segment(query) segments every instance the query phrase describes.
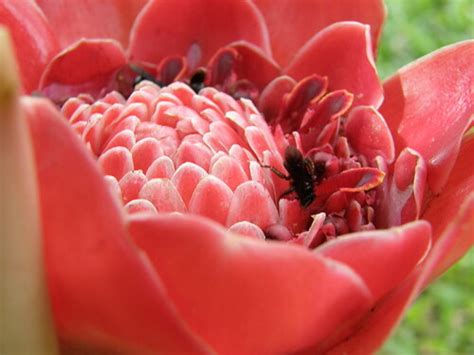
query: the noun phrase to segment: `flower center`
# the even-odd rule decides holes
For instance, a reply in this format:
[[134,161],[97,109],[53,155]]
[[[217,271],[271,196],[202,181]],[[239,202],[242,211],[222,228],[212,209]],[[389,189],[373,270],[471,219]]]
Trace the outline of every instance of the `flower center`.
[[343,91],[325,93],[327,87],[323,79],[300,84],[283,98],[279,109],[273,117],[267,116],[270,126],[251,100],[243,98],[237,100],[214,87],[204,87],[206,73],[199,68],[186,84],[178,82],[162,87],[151,81],[146,72],[135,72],[135,86],[128,98],[115,91],[96,101],[86,95],[70,98],[62,107],[62,112],[97,159],[107,182],[123,204],[126,213],[168,213],[173,212],[198,214],[212,219],[232,231],[252,238],[273,239],[314,247],[338,235],[365,229],[373,229],[376,198],[375,187],[383,180],[383,173],[378,169],[370,166],[364,156],[355,154],[344,134],[346,113],[352,102],[352,95]]

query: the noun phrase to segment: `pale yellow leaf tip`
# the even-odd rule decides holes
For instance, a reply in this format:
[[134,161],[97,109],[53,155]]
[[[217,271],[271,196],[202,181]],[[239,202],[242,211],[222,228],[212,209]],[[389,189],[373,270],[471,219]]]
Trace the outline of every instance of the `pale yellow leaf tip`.
[[0,26],[0,106],[4,106],[9,104],[17,94],[19,89],[19,80],[18,71],[14,55],[13,45],[12,44],[9,33],[5,27]]

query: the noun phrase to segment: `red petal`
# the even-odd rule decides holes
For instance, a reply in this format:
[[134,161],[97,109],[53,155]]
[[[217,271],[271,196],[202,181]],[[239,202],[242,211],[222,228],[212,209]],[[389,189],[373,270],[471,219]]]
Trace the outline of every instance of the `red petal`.
[[398,285],[409,274],[428,252],[431,240],[431,228],[428,222],[419,221],[399,227],[387,230],[360,232],[337,238],[334,242],[329,242],[315,251],[318,253],[344,263],[349,266],[361,276],[373,294],[375,299],[379,299],[384,294]]
[[357,21],[371,26],[371,33],[374,51],[381,33],[381,29],[385,16],[385,8],[382,0],[363,0],[356,3],[352,0],[298,0],[279,0],[277,4],[272,0],[253,0],[262,12],[269,29],[273,54],[277,61],[283,66],[287,65],[292,59],[294,55],[315,33],[336,22],[343,21]]
[[94,96],[100,96],[104,94],[103,90],[109,85],[115,71],[126,64],[127,60],[123,51],[119,43],[112,40],[81,40],[63,51],[54,58],[48,65],[41,78],[40,87],[46,95],[54,100],[61,101],[68,97],[77,95],[81,93],[88,93]]
[[273,123],[277,115],[284,96],[284,95],[290,93],[297,83],[289,76],[279,76],[269,83],[262,92],[259,98],[258,106],[260,110],[263,114],[267,122]]
[[385,159],[387,163],[391,163],[395,156],[394,142],[390,131],[383,117],[372,107],[365,107],[361,106],[353,109],[350,113],[345,126],[346,135],[352,147],[358,152],[365,155],[370,160],[374,159],[377,155],[381,155]]
[[184,318],[194,330],[210,343],[218,353],[234,353],[238,345],[238,353],[290,353],[300,348],[321,340],[333,331],[341,322],[358,315],[369,307],[371,298],[357,276],[339,262],[330,262],[300,247],[283,245],[278,243],[264,243],[247,238],[237,238],[224,234],[223,230],[196,217],[175,215],[152,218],[136,217],[131,220],[130,230],[137,244],[145,251],[160,274],[169,293]]
[[346,170],[336,175],[329,177],[316,187],[316,192],[317,196],[327,196],[339,190],[346,192],[353,192],[366,191],[379,185],[383,181],[385,173],[375,168],[365,167],[363,168],[355,168]]
[[122,211],[111,194],[97,165],[82,143],[55,109],[46,101],[28,99],[24,106],[29,120],[34,147],[40,192],[48,282],[54,314],[60,337],[76,344],[85,343],[122,351],[137,352],[147,351],[162,352],[193,352],[203,350],[180,319],[174,308],[169,304],[159,279],[147,263],[130,244],[122,217]]
[[400,151],[403,147],[408,146],[415,149],[424,157],[428,164],[428,182],[431,188],[435,193],[439,192],[449,176],[459,149],[462,136],[471,123],[474,111],[472,82],[474,77],[474,67],[471,62],[474,57],[474,41],[468,41],[446,47],[402,68],[399,72],[384,83],[384,87],[386,99],[382,106],[381,111],[394,135],[397,150]]
[[191,70],[195,69],[200,64],[207,63],[211,57],[218,49],[238,40],[245,40],[263,49],[266,54],[270,53],[268,36],[263,19],[254,4],[246,1],[235,0],[219,1],[221,0],[188,1],[184,7],[172,1],[159,1],[155,0],[148,3],[138,17],[132,30],[130,44],[130,55],[132,59],[158,63],[165,57],[169,55],[179,55],[187,57],[188,64]]
[[356,332],[345,341],[334,348],[328,354],[338,355],[343,353],[361,355],[372,353],[380,347],[400,321],[404,313],[424,287],[446,267],[462,255],[466,250],[466,241],[473,245],[474,215],[474,195],[471,193],[457,215],[447,227],[425,261],[414,274],[380,302],[357,328]]
[[371,42],[368,26],[353,22],[342,22],[330,26],[317,34],[302,48],[295,54],[294,58],[284,72],[298,80],[313,73],[329,77],[329,90],[345,89],[354,94],[354,103],[358,105],[371,105],[377,107],[381,104],[383,97],[382,88],[377,74],[371,49]]
[[72,4],[67,0],[37,0],[38,5],[40,6],[57,34],[61,46],[65,47],[83,38],[108,38],[115,39],[121,43],[125,48],[128,44],[129,32],[136,17],[147,0],[103,0],[99,1],[93,0],[82,0]]
[[33,1],[3,0],[0,4],[0,24],[5,25],[9,30],[13,39],[17,61],[19,65],[24,90],[29,93],[38,88],[41,75],[46,65],[52,57],[59,49],[56,37],[41,11]]
[[244,41],[238,41],[230,46],[238,52],[238,61],[235,70],[239,79],[247,79],[257,86],[261,90],[272,80],[280,74],[280,69],[277,63],[267,56],[267,53],[258,47]]
[[[464,141],[458,158],[445,188],[440,195],[431,200],[427,209],[422,217],[432,223],[435,241],[445,233],[454,233],[455,242],[457,245],[443,263],[443,265],[437,268],[443,270],[460,257],[474,242],[474,216],[472,211],[474,203],[474,174],[472,174],[472,168],[474,165],[474,134],[471,133]],[[463,209],[465,218],[461,217]],[[449,230],[452,232],[445,232]]]

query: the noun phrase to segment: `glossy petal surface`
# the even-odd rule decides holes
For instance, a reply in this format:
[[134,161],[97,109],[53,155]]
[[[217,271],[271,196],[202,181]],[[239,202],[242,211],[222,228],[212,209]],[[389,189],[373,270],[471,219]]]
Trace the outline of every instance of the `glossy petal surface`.
[[147,253],[181,314],[193,329],[211,344],[217,352],[229,354],[254,353],[287,353],[319,341],[329,334],[344,320],[359,315],[370,306],[371,297],[358,277],[342,264],[327,260],[298,247],[264,243],[247,238],[238,238],[227,235],[217,226],[195,217],[174,215],[151,218],[143,216],[132,219],[130,226],[131,233],[138,246]]
[[[138,352],[154,351],[175,352],[200,352],[200,346],[179,319],[175,310],[166,300],[165,292],[157,276],[128,240],[121,209],[110,193],[92,157],[64,120],[47,101],[29,99],[23,105],[28,117],[35,150],[41,204],[49,288],[56,322],[61,338],[68,343],[79,347],[84,343],[94,346]],[[126,308],[128,312],[116,312]]]
[[33,1],[4,0],[0,2],[0,24],[5,25],[11,33],[15,47],[15,51],[22,79],[23,88],[25,92],[29,93],[38,88],[38,86],[42,72],[50,59],[58,50],[58,46],[56,36],[41,11]]
[[199,65],[208,61],[217,49],[238,40],[245,40],[263,49],[266,53],[270,53],[268,36],[263,19],[253,3],[247,1],[233,0],[221,1],[217,0],[189,1],[178,9],[175,2],[164,0],[153,0],[148,3],[138,18],[132,30],[130,45],[131,58],[157,63],[167,56],[172,55],[178,55],[185,56],[191,69],[195,69]]
[[329,90],[344,89],[354,94],[354,104],[359,105],[372,105],[377,108],[381,104],[383,97],[382,87],[379,81],[371,49],[370,27],[354,22],[342,22],[329,26],[317,34],[296,53],[294,54],[294,58],[285,70],[285,73],[297,79],[301,79],[313,73],[329,77]]
[[316,33],[335,22],[346,21],[357,21],[371,26],[371,34],[375,52],[385,15],[385,11],[383,1],[377,0],[360,0],[356,2],[352,0],[279,0],[253,0],[262,12],[270,32],[271,43],[274,57],[282,66],[286,66],[292,59],[295,53]]
[[65,47],[83,38],[108,38],[115,39],[121,43],[125,48],[128,43],[130,29],[137,15],[146,2],[146,0],[84,0],[72,2],[67,0],[38,0],[36,1],[43,11],[49,22],[56,31],[61,47]]
[[473,99],[474,95],[474,67],[472,63],[474,56],[474,41],[467,41],[443,48],[403,68],[396,74],[384,83],[384,87],[386,99],[381,108],[381,113],[385,118],[394,136],[396,147],[398,151],[407,146],[414,148],[424,157],[428,165],[428,182],[430,187],[435,193],[439,192],[448,178],[455,161],[464,132],[471,125],[474,109]]

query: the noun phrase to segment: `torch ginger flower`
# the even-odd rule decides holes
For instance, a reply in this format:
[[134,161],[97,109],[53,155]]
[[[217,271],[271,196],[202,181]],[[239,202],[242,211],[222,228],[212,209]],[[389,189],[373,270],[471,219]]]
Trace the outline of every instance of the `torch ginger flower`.
[[[17,210],[32,223],[38,211],[41,224],[26,232],[18,228],[19,219],[7,220],[8,232],[18,239],[42,232],[45,272],[56,332],[63,353],[110,351],[135,354],[160,353],[369,353],[379,348],[410,303],[432,279],[462,256],[473,243],[474,205],[473,178],[469,168],[473,161],[472,112],[473,42],[464,42],[449,46],[405,67],[381,85],[372,59],[385,15],[382,1],[367,0],[367,6],[354,8],[349,1],[280,1],[277,8],[269,1],[189,1],[177,11],[175,1],[129,1],[80,2],[73,8],[52,1],[20,2],[5,0],[0,1],[1,20],[12,34],[23,93],[43,96],[18,98],[12,78],[15,66],[7,61],[0,74],[0,113],[10,157],[1,177],[30,188],[19,194],[7,191]],[[9,239],[5,247],[14,255],[19,247]],[[1,56],[11,55],[3,36]],[[29,155],[28,144],[32,146],[35,164]],[[34,205],[34,195],[39,194],[39,207]]]

